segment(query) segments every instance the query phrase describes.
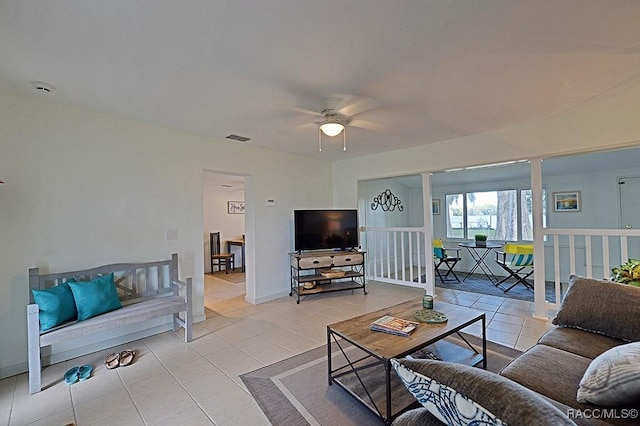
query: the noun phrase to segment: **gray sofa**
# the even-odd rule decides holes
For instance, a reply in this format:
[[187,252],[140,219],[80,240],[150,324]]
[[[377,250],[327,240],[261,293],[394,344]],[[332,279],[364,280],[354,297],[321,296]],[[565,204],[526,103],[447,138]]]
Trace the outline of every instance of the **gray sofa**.
[[[469,424],[475,416],[484,416],[481,424],[501,424],[553,425],[572,424],[603,425],[608,424],[625,425],[640,424],[640,342],[640,324],[640,288],[606,281],[571,276],[569,289],[553,322],[556,326],[541,337],[538,343],[504,367],[498,374],[471,367],[433,360],[395,360],[394,367],[405,384],[423,406],[404,413],[394,421],[393,426],[440,424]],[[462,399],[465,404],[457,406]]]

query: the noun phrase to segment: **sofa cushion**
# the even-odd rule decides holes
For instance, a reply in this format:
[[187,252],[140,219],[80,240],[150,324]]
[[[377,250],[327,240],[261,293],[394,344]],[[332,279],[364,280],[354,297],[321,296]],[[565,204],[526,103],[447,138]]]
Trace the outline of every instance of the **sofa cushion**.
[[423,426],[439,426],[446,425],[434,416],[425,408],[421,407],[407,411],[403,413],[394,420],[392,424],[394,426],[414,426],[418,425]]
[[[405,385],[413,392],[431,413],[447,424],[465,424],[468,419],[474,415],[486,415],[488,422],[494,415],[498,419],[489,424],[499,424],[503,422],[510,424],[545,425],[571,425],[575,424],[556,408],[539,395],[509,380],[494,373],[465,365],[426,359],[414,360],[391,360],[400,377],[404,374],[403,367],[415,375],[416,379],[405,378]],[[456,405],[457,400],[466,399],[474,403],[470,405],[466,404],[463,406],[471,408],[472,412],[460,412]]]
[[640,341],[640,336],[640,311],[640,287],[629,286],[608,281],[584,278],[573,275],[570,278],[570,285],[552,324],[586,330],[627,341]]
[[577,400],[584,403],[588,402],[602,406],[616,406],[633,403],[640,400],[640,342],[635,342],[613,348],[603,353],[592,361],[580,382],[580,386],[577,393]]
[[547,332],[539,339],[538,343],[564,350],[590,359],[593,359],[604,352],[618,345],[624,344],[624,341],[598,334],[576,329],[564,327],[555,327]]
[[517,382],[526,387],[568,406],[575,408],[583,408],[577,401],[576,396],[581,378],[592,360],[563,350],[543,345],[535,345],[519,357],[515,359],[500,371],[501,375]]

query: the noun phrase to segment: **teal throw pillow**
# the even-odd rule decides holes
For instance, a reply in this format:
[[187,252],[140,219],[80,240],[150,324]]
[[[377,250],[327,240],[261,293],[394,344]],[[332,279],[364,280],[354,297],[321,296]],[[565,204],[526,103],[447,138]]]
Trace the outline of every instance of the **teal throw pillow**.
[[39,308],[39,318],[41,331],[45,331],[70,320],[75,320],[77,316],[77,312],[73,294],[68,283],[65,282],[54,287],[42,290],[32,290],[35,302]]
[[110,273],[96,278],[89,281],[70,282],[69,285],[73,294],[78,313],[78,320],[85,320],[95,316],[121,308],[122,306],[116,290],[114,279],[114,274]]

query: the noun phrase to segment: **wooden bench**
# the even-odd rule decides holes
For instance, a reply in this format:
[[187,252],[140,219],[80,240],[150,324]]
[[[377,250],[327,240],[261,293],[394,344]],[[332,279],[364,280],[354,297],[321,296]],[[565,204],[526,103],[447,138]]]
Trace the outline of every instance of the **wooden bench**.
[[[27,307],[29,383],[30,394],[41,391],[41,348],[57,343],[169,315],[173,315],[173,330],[178,331],[179,327],[185,328],[185,342],[192,341],[192,278],[187,278],[185,283],[178,280],[178,255],[173,253],[172,259],[145,263],[113,264],[86,270],[41,275],[38,268],[29,269],[30,303]],[[85,281],[113,272],[117,291],[123,307],[83,321],[71,321],[42,332],[40,328],[39,307],[34,301],[32,289],[43,290],[73,279],[77,281]],[[184,319],[179,317],[184,311]]]

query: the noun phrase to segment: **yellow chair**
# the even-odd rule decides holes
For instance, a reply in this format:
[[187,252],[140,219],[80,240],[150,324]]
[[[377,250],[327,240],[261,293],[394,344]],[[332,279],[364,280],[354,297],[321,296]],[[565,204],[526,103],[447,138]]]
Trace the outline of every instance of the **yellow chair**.
[[495,285],[502,288],[500,285],[512,278],[516,280],[512,285],[502,291],[507,292],[518,284],[522,284],[533,291],[533,284],[525,280],[532,275],[534,270],[533,244],[520,244],[506,243],[503,247],[503,251],[496,252],[496,261],[509,275]]
[[[461,260],[460,253],[460,249],[447,249],[445,248],[441,239],[433,239],[433,246],[435,266],[435,272],[443,283],[446,281],[454,281],[460,282],[460,281],[453,269],[456,264]],[[441,265],[445,265],[447,269],[443,275],[439,269]],[[454,278],[447,278],[452,274]]]

